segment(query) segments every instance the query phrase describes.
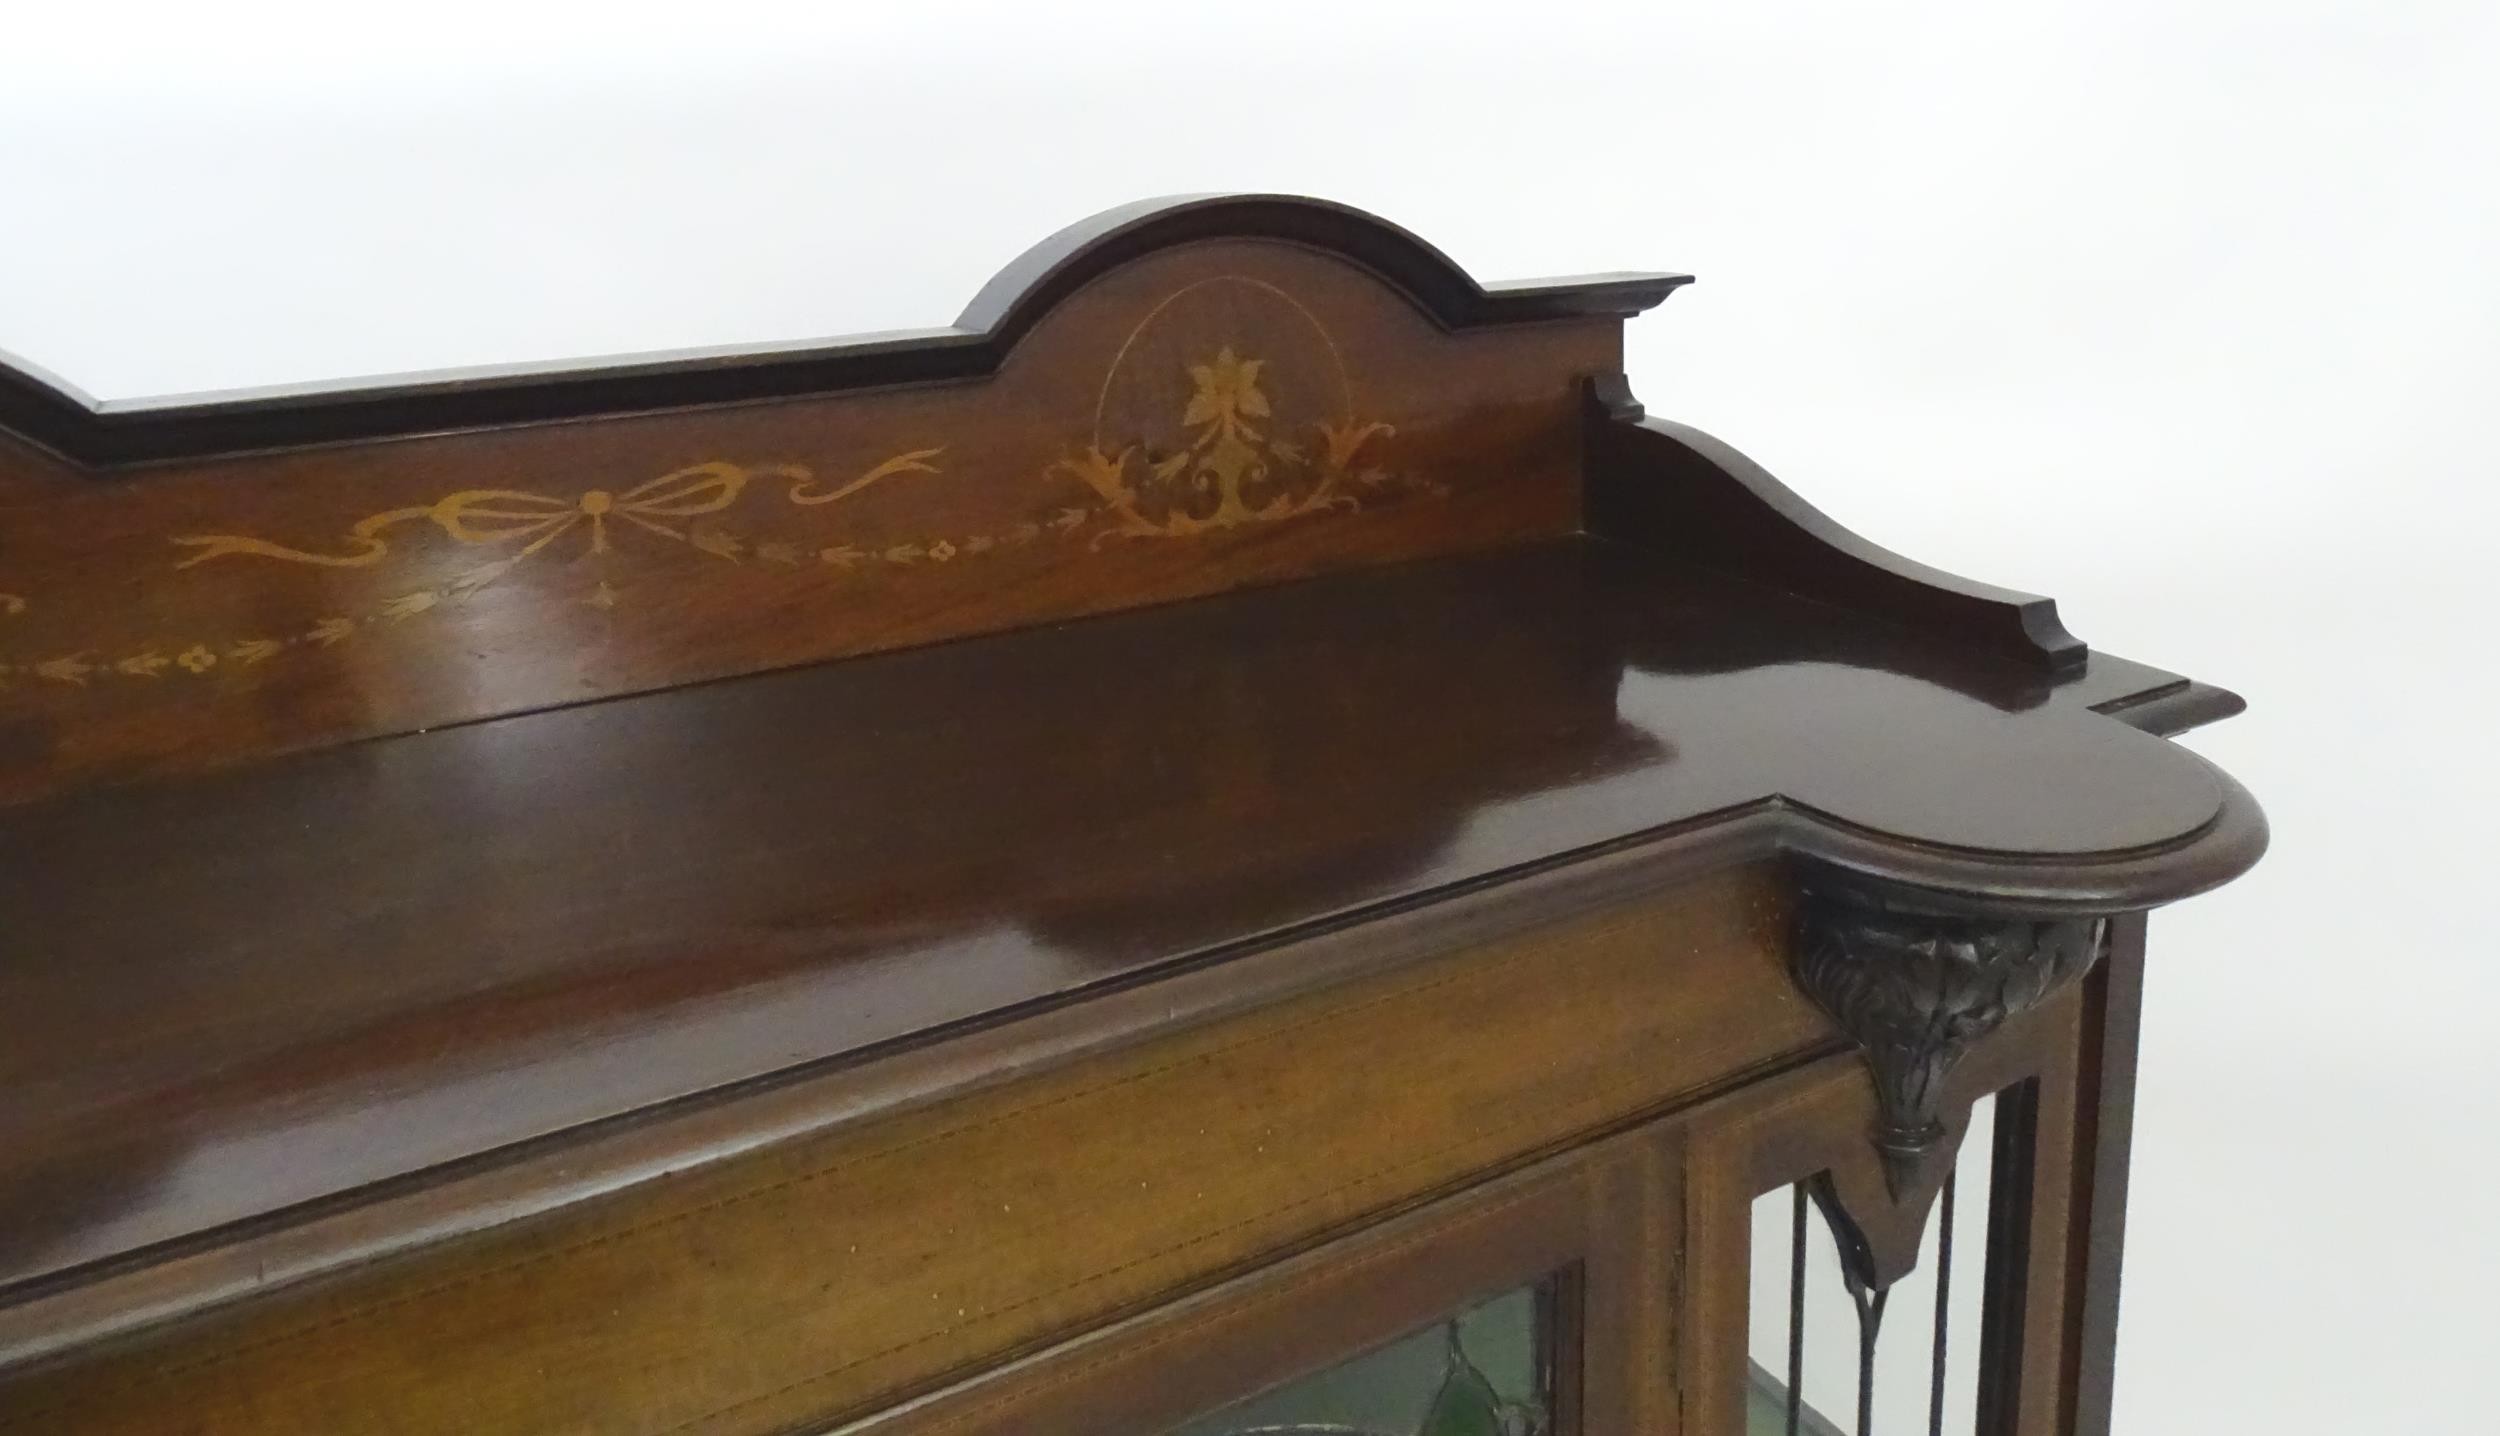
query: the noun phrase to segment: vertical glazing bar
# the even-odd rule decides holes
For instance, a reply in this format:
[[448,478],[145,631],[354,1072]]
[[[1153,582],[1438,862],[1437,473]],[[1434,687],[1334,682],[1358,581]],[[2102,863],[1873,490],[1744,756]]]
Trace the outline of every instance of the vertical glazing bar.
[[1976,1426],[1977,1436],[2017,1436],[2030,1270],[2034,1172],[2040,1102],[2039,1080],[2029,1079],[1998,1094],[1994,1104],[1988,1228],[1983,1274]]
[[1785,1436],[1799,1436],[1802,1407],[1802,1383],[1804,1359],[1804,1320],[1808,1193],[1806,1184],[1799,1182],[1793,1188],[1791,1279],[1785,1429]]
[[1954,1230],[1956,1173],[1948,1173],[1939,1198],[1937,1264],[1931,1356],[1930,1436],[1943,1436],[1946,1397],[1950,1285]]
[[1881,1320],[1890,1292],[1889,1288],[1869,1294],[1862,1289],[1853,1289],[1851,1294],[1856,1301],[1860,1330],[1857,1436],[1873,1436],[1872,1422],[1875,1356]]
[[1856,1428],[1857,1436],[1872,1436],[1871,1428],[1875,1343],[1875,1333],[1861,1316],[1860,1327],[1857,1418]]

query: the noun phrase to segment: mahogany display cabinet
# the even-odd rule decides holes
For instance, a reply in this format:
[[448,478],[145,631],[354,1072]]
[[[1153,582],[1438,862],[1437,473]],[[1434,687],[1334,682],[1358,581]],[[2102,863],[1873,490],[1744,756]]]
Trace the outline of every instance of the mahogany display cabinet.
[[24,365],[0,369],[0,1432],[1004,1436],[1598,1436],[1840,1430],[2098,1436],[2107,1426],[2146,911],[2232,879],[2266,842],[2250,795],[2168,737],[2240,707],[2221,690],[2086,648],[2043,601],[1926,570],[1847,533],[1721,441],[1642,411],[1621,374],[1622,325],[1686,281],[1657,273],[1487,287],[1394,226],[1315,200],[1250,196],[1142,204],[1078,225],[1015,261],[950,328],[831,344],[140,404],[95,404]]

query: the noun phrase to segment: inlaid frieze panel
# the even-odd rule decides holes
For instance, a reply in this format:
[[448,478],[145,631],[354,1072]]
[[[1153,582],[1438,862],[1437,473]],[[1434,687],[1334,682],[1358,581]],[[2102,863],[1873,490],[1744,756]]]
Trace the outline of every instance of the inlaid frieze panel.
[[1355,263],[1280,241],[1193,242],[1130,261],[1059,301],[988,378],[351,443],[111,471],[87,470],[0,438],[0,801],[76,780],[212,765],[248,755],[420,728],[1571,530],[1578,524],[1577,385],[1619,363],[1616,322],[1570,318],[1453,332]]

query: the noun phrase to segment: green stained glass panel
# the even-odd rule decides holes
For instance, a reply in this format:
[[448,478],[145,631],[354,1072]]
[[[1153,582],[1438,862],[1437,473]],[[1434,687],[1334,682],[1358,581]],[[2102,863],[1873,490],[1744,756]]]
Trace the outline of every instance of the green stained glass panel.
[[1504,1436],[1550,1436],[1551,1298],[1546,1287],[1527,1287],[1504,1294],[1350,1360],[1241,1402],[1178,1428],[1172,1436]]

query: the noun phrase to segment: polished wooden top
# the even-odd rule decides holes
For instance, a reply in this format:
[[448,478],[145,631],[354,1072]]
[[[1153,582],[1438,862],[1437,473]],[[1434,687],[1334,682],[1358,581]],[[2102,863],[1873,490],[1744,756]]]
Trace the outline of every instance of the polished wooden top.
[[1012,1015],[1145,975],[1594,856],[1752,858],[1782,847],[1913,882],[2052,905],[2142,906],[2218,882],[2252,860],[2263,830],[2238,787],[2200,759],[2120,720],[2170,726],[2230,710],[2229,697],[2106,655],[2054,676],[1723,576],[1669,569],[1615,544],[1571,538],[358,744],[203,775],[87,792],[0,811],[0,893],[13,955],[0,974],[0,1274],[22,1295],[138,1252],[674,1100]]

